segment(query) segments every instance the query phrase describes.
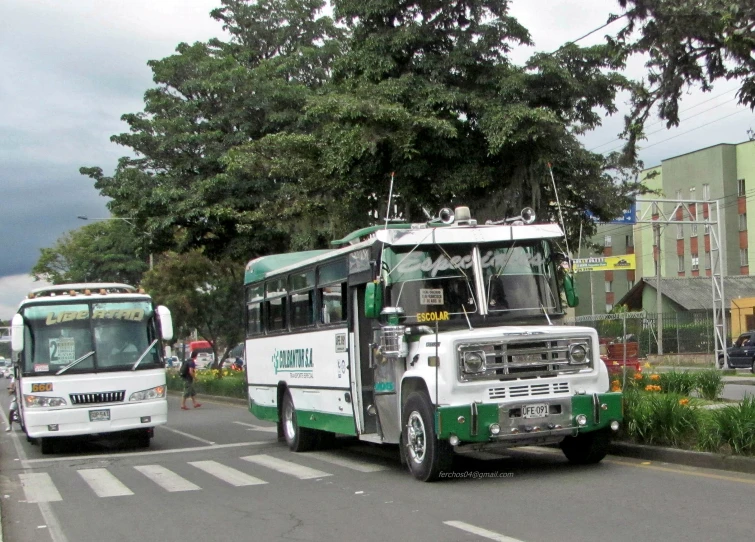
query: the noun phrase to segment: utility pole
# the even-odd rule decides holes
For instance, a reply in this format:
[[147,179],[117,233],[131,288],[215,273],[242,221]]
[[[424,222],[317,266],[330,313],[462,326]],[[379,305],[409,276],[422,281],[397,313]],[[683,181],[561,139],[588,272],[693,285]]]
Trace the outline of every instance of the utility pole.
[[662,256],[661,245],[660,224],[654,224],[654,232],[657,248],[656,271],[657,282],[656,295],[656,308],[657,330],[657,343],[658,355],[663,355],[663,328],[662,323],[663,317],[662,310],[662,290],[661,292],[662,277],[661,254]]

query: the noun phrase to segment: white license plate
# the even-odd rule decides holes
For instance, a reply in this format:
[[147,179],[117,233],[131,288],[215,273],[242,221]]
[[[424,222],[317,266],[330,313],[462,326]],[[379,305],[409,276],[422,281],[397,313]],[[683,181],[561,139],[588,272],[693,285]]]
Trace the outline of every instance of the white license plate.
[[522,418],[540,418],[548,416],[549,408],[549,404],[531,404],[529,405],[524,405],[522,408]]
[[89,411],[89,415],[90,421],[106,421],[110,420],[110,409],[104,409],[102,410],[93,410]]

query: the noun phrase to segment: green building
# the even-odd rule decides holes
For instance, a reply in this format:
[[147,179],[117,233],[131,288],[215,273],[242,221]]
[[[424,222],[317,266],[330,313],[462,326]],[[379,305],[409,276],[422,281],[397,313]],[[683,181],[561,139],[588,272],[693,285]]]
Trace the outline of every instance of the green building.
[[[715,240],[707,226],[694,223],[715,215],[715,202],[719,205],[721,268],[719,274],[723,277],[750,275],[749,238],[755,230],[755,216],[747,217],[747,201],[755,192],[755,140],[738,144],[720,144],[664,160],[659,165],[642,171],[641,178],[647,187],[660,192],[659,196],[645,195],[637,205],[637,216],[649,221],[652,216],[652,198],[699,202],[695,204],[683,204],[676,214],[679,223],[663,225],[660,232],[660,264],[662,277],[682,279],[673,283],[684,289],[685,278],[711,276],[711,257],[715,257]],[[652,223],[638,223],[633,225],[601,224],[591,241],[605,248],[596,254],[582,250],[581,257],[635,254],[637,269],[578,273],[577,282],[581,303],[575,312],[577,316],[608,313],[618,304],[627,304],[631,310],[644,309],[648,312],[656,313],[655,296],[626,295],[639,283],[655,277],[658,249]],[[676,305],[664,302],[664,311]],[[642,306],[636,306],[638,300],[642,300]]]

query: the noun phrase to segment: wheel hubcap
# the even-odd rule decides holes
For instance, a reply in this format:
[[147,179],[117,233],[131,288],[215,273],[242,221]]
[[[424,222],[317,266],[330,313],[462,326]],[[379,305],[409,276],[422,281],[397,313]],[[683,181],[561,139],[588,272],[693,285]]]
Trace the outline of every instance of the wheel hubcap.
[[426,449],[426,430],[421,415],[414,410],[409,416],[407,424],[407,448],[411,459],[416,463],[421,464],[424,460]]
[[295,437],[295,428],[293,418],[294,414],[292,405],[290,401],[286,401],[284,409],[284,429],[287,440],[293,441]]

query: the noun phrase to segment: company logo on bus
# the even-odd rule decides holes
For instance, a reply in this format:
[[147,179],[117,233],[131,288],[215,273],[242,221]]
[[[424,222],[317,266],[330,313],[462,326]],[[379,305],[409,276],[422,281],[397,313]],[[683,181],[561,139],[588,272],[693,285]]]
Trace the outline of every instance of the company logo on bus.
[[286,372],[291,373],[292,378],[312,378],[311,374],[314,368],[313,352],[313,348],[305,348],[301,349],[276,350],[272,357],[273,366],[276,374],[282,372]]

